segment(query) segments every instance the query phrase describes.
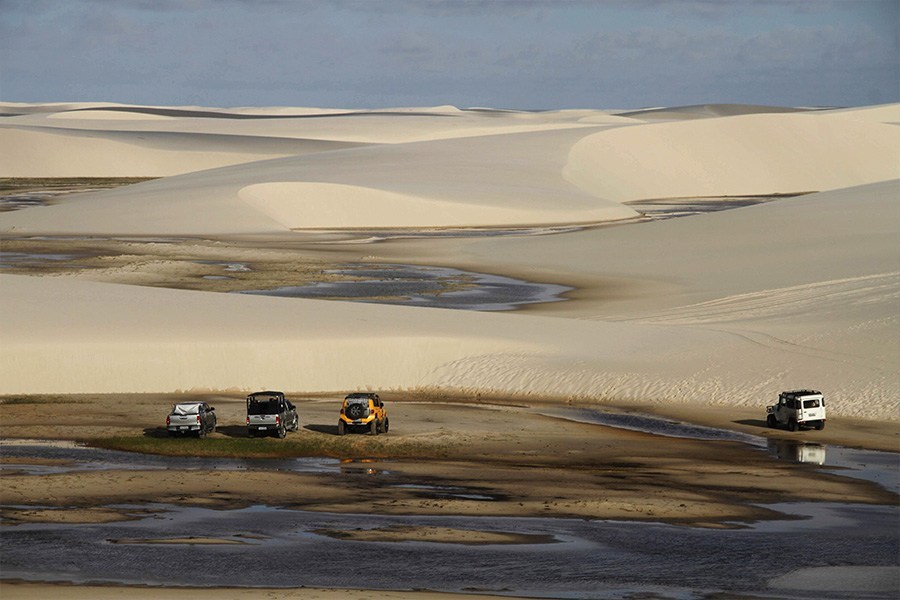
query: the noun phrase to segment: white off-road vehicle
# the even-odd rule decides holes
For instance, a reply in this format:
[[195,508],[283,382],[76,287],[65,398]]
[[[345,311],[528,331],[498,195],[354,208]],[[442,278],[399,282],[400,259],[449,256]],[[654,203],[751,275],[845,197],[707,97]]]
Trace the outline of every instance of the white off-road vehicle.
[[826,420],[826,412],[824,396],[821,392],[812,390],[783,391],[779,396],[779,400],[777,404],[767,407],[767,423],[769,427],[774,428],[780,426],[786,426],[788,430],[794,431],[802,427],[808,428],[813,427],[818,430],[824,429]]

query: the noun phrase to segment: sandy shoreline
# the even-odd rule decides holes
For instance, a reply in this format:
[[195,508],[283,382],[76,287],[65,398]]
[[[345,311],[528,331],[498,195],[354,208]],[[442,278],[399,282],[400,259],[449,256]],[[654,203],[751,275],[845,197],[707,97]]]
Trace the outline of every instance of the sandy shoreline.
[[440,592],[299,588],[286,589],[276,588],[220,588],[75,585],[5,581],[1,584],[3,596],[7,600],[23,600],[50,596],[64,600],[109,600],[127,598],[134,598],[138,600],[154,600],[160,598],[184,599],[249,600],[271,599],[298,600],[363,600],[373,598],[380,600],[466,600],[474,598],[490,600],[511,599],[525,599],[519,596],[494,596],[481,593],[461,594]]
[[[560,541],[549,535],[523,534],[471,527],[397,526],[359,528],[358,516],[372,512],[379,515],[568,518],[668,523],[709,530],[739,528],[755,522],[787,518],[764,504],[816,502],[895,506],[898,497],[875,484],[775,457],[744,443],[679,439],[570,421],[551,415],[560,405],[492,404],[431,400],[403,401],[387,393],[392,432],[385,436],[350,436],[355,457],[370,447],[373,458],[336,460],[320,464],[314,472],[292,472],[283,458],[275,471],[261,463],[232,470],[227,459],[211,457],[187,470],[177,463],[192,456],[157,457],[154,469],[141,468],[139,454],[128,468],[82,469],[77,450],[67,440],[102,444],[110,430],[102,421],[124,399],[133,410],[111,431],[122,438],[157,438],[157,420],[173,400],[183,400],[185,395],[81,396],[52,398],[52,406],[69,408],[50,430],[35,420],[43,405],[39,402],[0,402],[0,453],[5,454],[0,479],[0,508],[5,532],[27,523],[48,523],[66,526],[163,517],[170,506],[197,507],[226,511],[261,505],[346,516],[348,526],[309,531],[315,535],[357,543],[420,543],[448,547],[541,545]],[[253,600],[258,598],[420,600],[491,598],[489,589],[462,593],[304,588],[202,588],[43,583],[2,580],[3,598],[57,597],[70,600],[93,598],[214,597]],[[696,419],[705,425],[791,442],[830,444],[836,440],[882,449],[895,444],[897,432],[892,424],[871,423],[861,432],[856,422],[837,419],[824,431],[770,431],[746,413],[725,417]],[[329,424],[338,403],[336,398],[294,398],[306,427],[282,440],[270,440],[275,447],[316,440],[321,452],[337,439]],[[226,537],[109,538],[107,543],[125,547],[236,547],[265,541],[239,526]],[[834,581],[830,589],[891,590],[893,574],[884,568],[857,571],[847,566],[838,572],[816,571],[815,582]],[[191,455],[208,443],[241,441],[243,427],[226,425],[204,440],[182,439]],[[240,395],[203,396],[213,403],[225,424],[235,421],[244,406]],[[50,446],[75,453],[72,460],[49,460],[40,456],[40,433],[57,437]],[[415,459],[390,458],[391,449],[414,444],[422,455]],[[813,589],[801,575],[778,580],[785,589]],[[62,472],[27,472],[32,467]]]
[[[5,466],[0,501],[5,506],[34,506],[42,510],[4,512],[8,523],[31,521],[86,522],[116,518],[110,511],[91,512],[89,507],[153,502],[227,509],[263,504],[329,512],[364,512],[375,506],[381,514],[539,516],[664,521],[707,527],[735,526],[739,521],[778,518],[777,513],[758,505],[780,499],[890,504],[897,497],[870,483],[837,476],[774,458],[742,443],[672,438],[543,416],[541,406],[395,401],[386,393],[393,425],[389,436],[335,436],[331,422],[339,404],[337,399],[295,399],[304,427],[284,440],[248,440],[240,421],[244,404],[240,396],[204,397],[216,406],[221,428],[206,440],[168,440],[155,424],[171,402],[185,396],[82,396],[50,399],[49,404],[60,410],[59,422],[49,427],[34,422],[43,402],[0,402],[0,432],[6,448],[18,438],[52,437],[103,445],[110,433],[140,442],[143,451],[201,452],[205,447],[229,453],[281,447],[290,456],[333,456],[346,459],[325,472],[293,472],[216,468],[216,458],[207,459],[212,471],[178,469],[178,456],[168,459],[164,470],[139,467],[83,471],[76,465],[55,473],[31,475],[17,470],[28,465],[28,454]],[[745,433],[820,444],[840,442],[886,450],[896,446],[896,427],[873,424],[864,432],[838,420],[824,432],[774,432],[746,414],[735,422],[708,418],[705,423]],[[128,419],[116,415],[113,429],[103,425],[105,417],[125,399],[131,408]],[[360,490],[356,479],[367,475],[370,484]],[[430,488],[456,490],[447,494],[429,492]],[[132,518],[125,509],[119,518]]]

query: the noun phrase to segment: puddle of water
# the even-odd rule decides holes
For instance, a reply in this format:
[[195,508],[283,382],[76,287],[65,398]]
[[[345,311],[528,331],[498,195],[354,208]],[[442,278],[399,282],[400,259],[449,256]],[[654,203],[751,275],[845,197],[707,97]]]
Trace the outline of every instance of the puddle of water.
[[519,305],[563,301],[561,295],[573,289],[565,286],[529,282],[505,277],[446,268],[394,264],[390,265],[355,265],[327,272],[362,279],[354,281],[321,282],[298,286],[287,286],[266,290],[249,290],[236,293],[289,297],[352,300],[367,302],[484,311],[501,311],[514,309]]
[[712,212],[716,212],[771,202],[787,198],[799,196],[804,194],[792,194],[790,195],[729,197],[689,198],[671,198],[633,201],[624,203],[652,220],[661,220],[691,216]]
[[0,195],[0,212],[9,212],[29,208],[45,206],[52,204],[53,199],[74,193],[99,191],[104,188],[88,188],[61,189],[51,190],[33,190],[26,192]]
[[[252,272],[252,270],[249,263],[240,262],[222,261],[196,260],[198,261],[192,261],[196,264],[208,265],[222,267],[222,270],[227,273]],[[204,279],[230,279],[233,277],[227,276],[206,275]]]
[[75,259],[74,255],[64,254],[40,253],[0,252],[0,264],[25,264],[38,263],[42,261],[65,261]]
[[388,487],[401,489],[420,490],[425,492],[429,492],[429,496],[440,498],[452,498],[476,500],[493,501],[497,500],[494,496],[479,494],[468,493],[465,488],[461,488],[449,486],[442,486],[419,484],[395,484]]
[[558,408],[545,409],[539,414],[578,422],[603,425],[623,429],[671,437],[716,441],[735,441],[758,447],[765,447],[766,443],[764,438],[744,433],[692,424],[665,418],[635,413],[629,413],[589,408],[575,408],[562,407]]
[[827,448],[824,444],[800,442],[793,440],[785,440],[769,438],[767,444],[769,453],[777,458],[802,463],[821,465],[825,465],[827,454]]
[[[29,580],[196,586],[355,587],[382,589],[426,588],[449,592],[478,591],[558,598],[623,600],[638,594],[657,594],[661,597],[698,599],[721,592],[756,596],[777,578],[798,570],[836,564],[851,568],[887,568],[895,565],[900,547],[900,507],[815,503],[781,503],[768,506],[797,519],[754,523],[741,530],[707,530],[662,524],[596,520],[439,516],[433,517],[312,513],[262,505],[229,511],[155,504],[127,508],[163,510],[135,521],[80,525],[29,523],[3,528],[4,576]],[[377,460],[295,459],[237,460],[150,456],[67,445],[2,442],[3,455],[68,459],[73,465],[47,467],[62,470],[113,468],[282,469],[366,475],[380,473]],[[313,532],[324,529],[381,528],[401,525],[443,527],[552,535],[560,544],[464,547],[430,542],[363,542],[325,538]],[[744,436],[643,415],[621,414],[614,418],[633,428],[657,429],[683,437],[700,434],[705,439],[744,441]],[[828,447],[829,465],[835,457],[875,474],[874,478],[896,477],[897,455]],[[477,500],[493,499],[465,488],[405,482],[396,488]],[[190,538],[252,540],[242,545],[111,543],[115,540]],[[859,599],[858,591],[836,587],[806,595],[792,591],[791,598]],[[392,569],[376,572],[349,568],[363,555],[376,555]],[[562,408],[564,417],[609,422],[599,410]],[[894,590],[866,597],[894,599]],[[296,568],[296,556],[303,556],[303,569]],[[789,454],[810,452],[781,448]],[[842,474],[866,477],[863,471]],[[763,449],[765,442],[748,435]],[[224,561],[236,567],[221,569]],[[22,465],[3,465],[14,470]]]
[[68,254],[52,253],[0,252],[0,268],[6,269],[27,268],[46,268],[51,267],[55,269],[63,268],[80,269],[89,269],[93,268],[86,265],[78,264],[61,264],[76,259],[85,259],[95,256],[89,253]]
[[18,194],[14,195],[0,196],[0,212],[7,212],[47,205],[47,201],[53,194],[39,193],[30,193],[26,194]]
[[354,475],[361,474],[370,476],[391,474],[391,472],[380,467],[377,460],[373,459],[340,459],[340,471],[345,474],[350,474]]
[[146,470],[169,469],[192,470],[269,470],[311,473],[340,473],[340,463],[339,459],[311,457],[280,459],[232,459],[209,457],[173,457],[134,453],[78,446],[51,445],[35,442],[31,444],[14,444],[0,443],[4,457],[55,459],[70,462],[59,465],[38,465],[22,463],[9,463],[0,465],[0,471],[20,471],[32,474],[51,474],[77,471],[116,470]]
[[868,450],[864,450],[800,441],[768,438],[745,433],[702,426],[654,416],[587,408],[560,407],[545,409],[540,414],[547,416],[671,437],[707,440],[740,442],[767,451],[773,456],[779,459],[830,467],[827,471],[844,476],[871,481],[894,493],[900,493],[900,454]]
[[825,467],[838,467],[834,469],[825,468],[828,471],[837,474],[871,481],[892,492],[900,494],[900,454],[857,449],[831,445],[827,447],[827,460],[824,464]]
[[363,244],[376,243],[388,240],[432,238],[456,238],[551,235],[579,231],[587,227],[583,225],[572,225],[568,226],[556,226],[521,228],[455,228],[433,229],[399,230],[369,230],[349,232],[345,230],[320,230],[315,233],[324,236],[339,236],[338,239],[325,239],[315,242],[319,244]]
[[143,243],[170,244],[177,244],[187,242],[192,242],[191,238],[159,237],[114,237],[112,238],[84,238],[87,239],[110,239],[114,241],[126,242]]
[[[165,511],[134,521],[90,525],[24,524],[4,529],[4,577],[21,579],[212,587],[222,586],[319,587],[390,589],[429,589],[448,592],[481,591],[539,597],[618,600],[637,597],[708,598],[710,594],[765,595],[768,581],[802,568],[836,565],[851,567],[891,567],[898,553],[897,507],[882,507],[799,504],[784,507],[807,518],[738,530],[702,530],[662,524],[560,519],[453,516],[433,517],[314,513],[262,506],[227,511],[159,505],[140,507]],[[439,527],[553,536],[557,544],[462,546],[429,542],[365,542],[319,536],[314,531],[348,528],[355,525],[364,528]],[[114,544],[114,540],[185,538],[189,537],[251,541],[240,545]],[[846,600],[859,594],[836,587],[803,597]],[[390,569],[357,568],[361,556],[375,556]]]

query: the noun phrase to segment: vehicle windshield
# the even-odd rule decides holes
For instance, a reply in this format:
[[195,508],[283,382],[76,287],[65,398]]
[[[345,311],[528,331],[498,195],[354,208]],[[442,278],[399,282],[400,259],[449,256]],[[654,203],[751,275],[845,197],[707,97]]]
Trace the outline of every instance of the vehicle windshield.
[[249,415],[277,414],[279,411],[279,404],[277,400],[250,400],[248,403],[247,411]]

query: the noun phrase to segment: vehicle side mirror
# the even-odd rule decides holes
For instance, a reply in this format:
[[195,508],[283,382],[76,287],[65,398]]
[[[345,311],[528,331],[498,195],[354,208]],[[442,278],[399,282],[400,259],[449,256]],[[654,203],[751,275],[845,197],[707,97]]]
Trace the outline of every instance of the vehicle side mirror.
[[211,411],[209,412],[215,411],[215,407],[211,406],[206,410]]

